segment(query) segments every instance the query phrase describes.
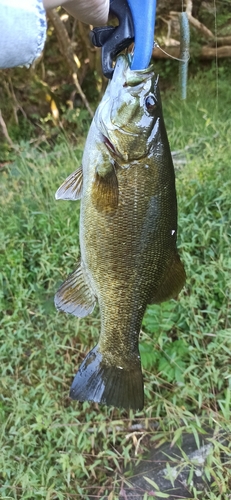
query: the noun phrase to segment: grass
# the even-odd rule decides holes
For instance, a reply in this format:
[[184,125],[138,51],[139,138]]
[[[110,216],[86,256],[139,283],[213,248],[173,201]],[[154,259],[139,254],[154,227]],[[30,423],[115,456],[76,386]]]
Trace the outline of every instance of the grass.
[[[97,312],[81,321],[56,311],[53,304],[54,293],[67,274],[72,271],[79,254],[78,231],[79,204],[69,202],[55,202],[54,193],[65,177],[80,164],[84,141],[80,136],[78,146],[70,146],[64,136],[55,147],[33,147],[26,143],[20,144],[20,154],[0,171],[1,228],[0,233],[0,357],[1,361],[0,434],[0,494],[2,499],[101,499],[116,500],[124,478],[124,468],[128,466],[127,481],[132,474],[131,466],[141,459],[146,444],[138,446],[130,427],[137,422],[142,423],[150,445],[158,445],[168,439],[180,446],[182,433],[186,431],[194,434],[196,440],[205,433],[208,426],[214,430],[213,451],[206,464],[206,476],[213,481],[210,491],[201,493],[192,490],[195,500],[227,500],[231,485],[230,434],[231,360],[231,314],[230,310],[231,288],[230,224],[231,216],[231,153],[229,141],[231,125],[228,102],[231,87],[221,77],[218,103],[214,75],[197,75],[189,84],[189,96],[186,103],[179,102],[173,92],[166,93],[163,99],[166,123],[172,150],[178,151],[177,159],[186,163],[177,172],[179,215],[179,248],[187,273],[187,283],[178,300],[149,307],[144,319],[141,346],[145,383],[145,409],[137,414],[91,404],[70,401],[68,394],[73,375],[87,352],[97,341],[100,321]],[[224,445],[218,438],[225,432],[228,437]]]

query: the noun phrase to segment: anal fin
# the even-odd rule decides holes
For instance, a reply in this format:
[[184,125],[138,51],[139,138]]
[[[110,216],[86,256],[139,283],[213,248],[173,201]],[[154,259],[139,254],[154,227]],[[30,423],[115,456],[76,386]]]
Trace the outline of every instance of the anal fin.
[[65,282],[61,286],[55,295],[54,302],[57,309],[69,313],[78,317],[84,317],[90,314],[93,310],[95,306],[96,299],[86,280],[82,266],[80,265],[74,272],[70,274]]
[[69,175],[56,192],[55,197],[58,201],[58,199],[69,200],[77,200],[81,198],[82,190],[83,177],[82,166],[76,170],[76,171]]
[[172,258],[171,264],[167,267],[163,277],[160,285],[157,290],[155,290],[153,297],[151,297],[150,303],[160,303],[171,299],[172,298],[176,298],[183,287],[185,283],[186,275],[184,267],[177,252],[176,252],[173,259]]

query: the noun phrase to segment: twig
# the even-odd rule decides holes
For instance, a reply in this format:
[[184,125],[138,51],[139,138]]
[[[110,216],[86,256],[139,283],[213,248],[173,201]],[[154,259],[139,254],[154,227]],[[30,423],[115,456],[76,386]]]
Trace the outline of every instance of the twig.
[[203,34],[206,38],[213,39],[215,38],[213,34],[206,26],[191,15],[189,15],[188,18],[191,25],[193,26]]
[[81,98],[91,117],[94,115],[92,110],[78,80],[77,72],[78,68],[78,59],[72,47],[71,41],[69,37],[66,29],[64,25],[56,11],[53,9],[47,12],[49,18],[53,25],[55,29],[60,49],[61,52],[65,58],[71,70],[74,83],[79,93]]
[[[13,98],[13,102],[16,103],[16,100],[14,92],[12,94],[12,88],[10,92],[9,85],[10,79],[8,79],[8,83],[7,83],[4,78],[3,83],[3,84],[5,88],[7,94],[11,101],[12,103],[12,96]],[[16,125],[18,125],[18,119],[17,112],[18,108],[17,104],[15,105],[12,104],[13,109],[13,113],[15,120]]]
[[231,46],[224,46],[216,48],[217,47],[212,47],[204,46],[203,48],[202,46],[199,56],[202,59],[212,59],[216,57],[218,58],[222,58],[231,57]]
[[[221,37],[216,38],[212,31],[208,29],[205,25],[192,16],[192,0],[187,0],[186,9],[186,13],[187,13],[190,24],[203,34],[206,38],[210,40],[209,46],[213,46],[220,47],[227,46],[231,45],[231,36],[229,35]],[[170,17],[174,17],[179,16],[179,12],[174,11],[170,11]]]
[[185,10],[188,17],[191,16],[192,16],[193,4],[192,0],[186,0],[186,10]]
[[[224,58],[231,57],[231,46],[224,46],[216,48],[217,47],[211,47],[207,45],[201,47],[199,52],[196,50],[196,55],[199,59],[204,60],[210,60],[216,58],[214,57],[220,58]],[[153,52],[153,59],[157,59],[180,58],[180,51],[178,47],[172,46],[166,48],[167,52],[162,52],[164,51],[156,46]],[[193,55],[193,50],[191,50],[191,58]]]
[[[187,5],[187,10],[186,10],[190,24],[194,26],[197,30],[201,32],[206,38],[214,40],[215,38],[214,34],[202,23],[192,16],[191,11],[191,7],[192,5],[190,1]],[[179,12],[174,11],[170,11],[170,16],[176,18],[174,17],[179,16]]]
[[3,83],[7,94],[10,99],[12,105],[14,117],[15,118],[15,122],[18,126],[18,118],[17,114],[18,110],[20,110],[24,117],[27,118],[26,114],[22,107],[17,100],[14,90],[12,82],[10,77],[9,76],[7,77],[8,81],[7,83],[4,78]]
[[219,47],[227,45],[231,45],[231,36],[225,36],[223,37],[217,37],[217,39],[216,40],[212,40],[210,43],[210,45],[215,46],[215,45]]
[[[10,89],[13,98],[14,104],[15,102],[16,111],[16,113],[18,109],[19,109],[24,117],[25,118],[27,119],[27,116],[23,108],[18,101],[15,94],[11,78],[9,76],[8,80]],[[18,122],[17,123],[18,125]]]
[[8,133],[8,131],[4,120],[0,109],[0,124],[2,131],[3,134],[9,145],[13,148],[15,147],[12,140],[11,139]]
[[91,117],[93,118],[94,114],[93,113],[86,97],[82,89],[78,80],[77,74],[76,72],[72,75],[74,83],[81,97],[81,98]]

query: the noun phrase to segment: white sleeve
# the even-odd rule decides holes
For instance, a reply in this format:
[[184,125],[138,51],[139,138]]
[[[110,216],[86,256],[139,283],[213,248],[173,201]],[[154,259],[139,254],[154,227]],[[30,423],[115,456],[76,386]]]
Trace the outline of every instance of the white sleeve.
[[46,37],[47,22],[46,21],[46,14],[42,0],[13,0],[0,0],[0,21],[1,25],[0,32],[0,68],[9,68],[17,66],[29,66],[39,56],[43,49]]

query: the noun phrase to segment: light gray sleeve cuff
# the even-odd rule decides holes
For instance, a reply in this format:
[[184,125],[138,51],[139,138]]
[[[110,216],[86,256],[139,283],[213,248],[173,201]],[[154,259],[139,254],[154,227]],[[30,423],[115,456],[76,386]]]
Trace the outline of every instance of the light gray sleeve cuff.
[[0,0],[0,21],[1,25],[0,30],[0,68],[8,68],[18,66],[29,66],[39,56],[43,49],[46,37],[47,22],[46,21],[46,14],[42,0],[24,0],[20,2],[17,0]]

